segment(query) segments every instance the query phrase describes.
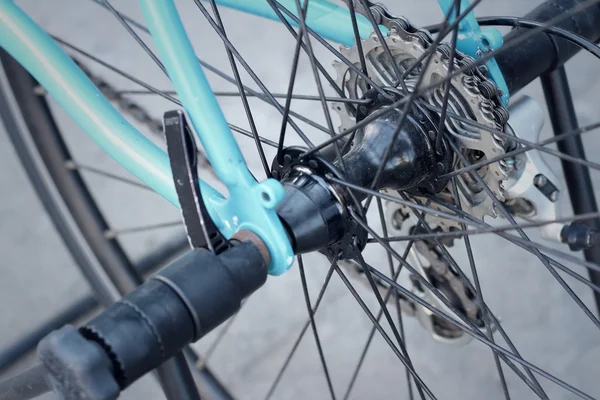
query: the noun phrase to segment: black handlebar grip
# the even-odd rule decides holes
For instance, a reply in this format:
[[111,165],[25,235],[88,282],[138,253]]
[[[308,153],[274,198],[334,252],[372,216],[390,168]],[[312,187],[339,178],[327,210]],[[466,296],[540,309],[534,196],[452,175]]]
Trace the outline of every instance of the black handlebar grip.
[[[566,40],[545,32],[540,32],[495,57],[506,80],[510,93],[514,94],[535,79],[552,71],[562,65],[578,52],[581,48]],[[595,3],[568,17],[564,18],[552,25],[580,35],[591,41],[596,42],[600,39],[600,3]],[[541,22],[547,22],[564,14],[583,3],[589,2],[589,0],[550,0],[541,4],[524,17]],[[531,29],[525,28],[516,28],[504,37],[505,42],[504,46],[510,46],[511,41],[521,36]]]
[[242,300],[261,286],[266,281],[267,267],[259,250],[251,241],[237,244],[217,256],[206,249],[194,249],[177,259],[144,284],[88,322],[80,331],[85,338],[99,344],[109,356],[113,364],[113,372],[120,388],[124,388],[174,355],[185,345],[200,338],[232,315],[239,309]]

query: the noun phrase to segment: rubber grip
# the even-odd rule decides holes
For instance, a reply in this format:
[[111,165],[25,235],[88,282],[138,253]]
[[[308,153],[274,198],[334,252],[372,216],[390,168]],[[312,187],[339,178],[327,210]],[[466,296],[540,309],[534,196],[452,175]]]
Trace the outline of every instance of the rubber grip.
[[186,345],[200,338],[231,316],[239,309],[242,300],[264,284],[267,276],[267,268],[259,249],[250,241],[236,244],[218,256],[205,249],[194,249],[175,260],[141,286],[90,320],[80,331],[83,337],[100,345],[110,357],[114,376],[121,390],[177,353]]
[[[537,78],[552,71],[562,65],[577,53],[581,48],[566,40],[545,32],[541,32],[532,36],[523,42],[516,44],[513,48],[498,55],[496,59],[504,76],[511,94],[515,93]],[[541,22],[552,22],[552,25],[580,35],[596,43],[600,38],[600,3],[593,4],[572,15],[554,23],[552,20],[566,13],[584,3],[589,3],[589,0],[551,0],[543,3],[529,13],[524,17]],[[526,28],[516,28],[504,37],[505,46],[511,46],[511,42],[531,30]]]

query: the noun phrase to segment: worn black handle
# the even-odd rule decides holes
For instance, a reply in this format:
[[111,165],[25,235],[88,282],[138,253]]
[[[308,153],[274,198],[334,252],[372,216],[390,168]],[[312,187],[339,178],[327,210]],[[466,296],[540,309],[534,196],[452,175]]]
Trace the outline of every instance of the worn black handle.
[[193,249],[166,267],[147,282],[88,322],[80,331],[85,338],[101,345],[112,358],[114,374],[121,390],[177,353],[183,346],[200,338],[231,316],[239,309],[242,300],[261,286],[266,281],[267,271],[265,262],[258,248],[251,242],[238,243],[218,256],[206,249]]
[[151,279],[95,317],[78,330],[71,326],[66,326],[50,334],[41,341],[37,350],[42,365],[14,378],[0,383],[0,399],[27,399],[51,389],[65,400],[114,400],[120,391],[176,354],[186,345],[199,339],[239,310],[242,300],[263,285],[267,276],[268,253],[263,243],[252,233],[241,231],[238,236],[243,241],[232,240],[233,246],[218,255],[206,249],[193,249],[167,266]]

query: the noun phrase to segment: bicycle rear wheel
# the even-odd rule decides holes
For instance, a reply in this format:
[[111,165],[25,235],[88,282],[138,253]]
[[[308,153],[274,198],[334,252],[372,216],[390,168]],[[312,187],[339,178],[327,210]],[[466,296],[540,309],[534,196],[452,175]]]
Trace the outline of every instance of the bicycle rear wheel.
[[[223,328],[230,333],[216,336],[218,351],[207,341],[201,344],[233,392],[252,398],[382,398],[391,394],[413,398],[492,398],[562,398],[569,395],[590,398],[599,391],[590,372],[598,357],[597,329],[600,325],[593,308],[593,293],[600,288],[583,276],[585,268],[595,271],[594,264],[584,263],[536,229],[559,222],[532,219],[527,201],[506,201],[510,196],[491,195],[486,188],[498,183],[485,174],[511,153],[530,146],[523,154],[540,153],[551,156],[545,176],[558,188],[563,180],[549,176],[559,170],[559,159],[587,167],[596,178],[597,160],[570,159],[562,153],[546,151],[544,140],[511,136],[504,122],[479,135],[503,134],[502,159],[492,161],[493,155],[448,138],[448,152],[453,155],[450,186],[433,197],[395,187],[397,176],[390,178],[384,193],[371,191],[374,181],[361,181],[347,168],[343,179],[327,176],[329,184],[350,189],[369,210],[363,216],[359,207],[351,208],[356,230],[366,229],[369,239],[361,253],[345,263],[333,257],[326,261],[318,254],[306,255],[287,276],[271,280],[265,289],[253,296],[235,321]],[[337,127],[336,115],[347,132],[360,120],[357,109],[375,103],[366,95],[403,92],[401,81],[413,90],[428,68],[417,67],[405,76],[411,65],[423,65],[428,59],[402,58],[402,45],[373,34],[358,46],[338,52],[302,28],[287,28],[247,17],[248,25],[236,23],[239,15],[221,9],[218,18],[207,5],[181,4],[193,37],[202,37],[198,52],[207,68],[239,89],[215,80],[213,87],[236,131],[257,140],[239,139],[257,179],[271,173],[269,164],[280,155],[277,148],[282,137],[285,148],[298,143],[306,148],[339,141],[342,156],[345,144],[357,148],[361,138],[346,136]],[[159,103],[159,98],[173,98],[164,76],[137,68],[135,76],[117,77],[90,68],[92,75],[105,81],[104,92],[116,94],[112,101],[123,107],[123,100],[137,98],[158,115],[173,104]],[[445,129],[456,137],[456,130],[473,121],[477,110],[459,116],[461,96],[469,96],[459,86],[437,91],[438,104],[417,97],[416,103],[428,105],[436,123],[447,107]],[[474,8],[501,15],[521,6],[523,15],[531,5],[518,2],[502,5],[483,0]],[[231,53],[207,54],[223,42],[246,43],[249,27],[252,32],[264,32],[264,41],[249,43],[257,47],[229,46]],[[145,40],[143,27],[115,9],[105,15],[114,18],[114,31],[125,25]],[[85,39],[61,35],[66,48],[87,65],[99,61],[72,41]],[[469,63],[461,64],[449,30],[441,50],[457,69]],[[337,162],[336,146],[328,146],[323,153],[330,162]],[[434,38],[422,33],[426,48],[441,48]],[[104,37],[111,46],[143,55],[148,49],[120,47]],[[124,82],[132,78],[145,81],[141,89]],[[454,348],[473,336],[480,344]],[[561,221],[568,223],[579,219],[568,210]],[[579,67],[596,71],[585,55]],[[566,339],[576,330],[580,346]],[[272,49],[273,58],[264,63],[266,49]],[[591,146],[596,146],[590,135],[580,135]],[[339,61],[334,70],[327,67],[331,59]],[[112,254],[109,249],[99,251],[101,258]],[[477,170],[483,183],[467,171]],[[432,268],[441,265],[446,273],[434,272]],[[583,104],[583,117],[593,115]],[[270,29],[280,29],[281,35],[268,34]],[[583,98],[591,96],[578,85]],[[293,113],[286,113],[286,105],[291,103]],[[466,197],[467,188],[478,196]],[[306,37],[300,47],[296,37]],[[196,24],[203,17],[211,23]],[[385,61],[390,52],[395,62]],[[536,97],[535,86],[527,92]],[[440,83],[451,70],[440,75]],[[280,53],[291,56],[282,61]],[[488,212],[500,216],[492,220]],[[578,138],[583,130],[570,135]],[[595,220],[596,214],[584,218]]]

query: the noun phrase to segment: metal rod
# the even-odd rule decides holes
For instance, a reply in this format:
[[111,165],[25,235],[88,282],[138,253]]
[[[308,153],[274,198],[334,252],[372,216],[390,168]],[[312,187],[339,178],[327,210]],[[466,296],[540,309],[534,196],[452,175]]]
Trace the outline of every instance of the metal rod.
[[98,305],[97,300],[89,294],[79,299],[51,318],[29,332],[13,343],[6,346],[0,354],[0,371],[8,368],[14,363],[35,348],[40,340],[41,340],[51,332],[93,311]]
[[37,365],[15,376],[0,382],[0,400],[28,400],[39,396],[51,390],[45,378],[45,371],[43,365]]
[[[564,65],[551,73],[541,77],[541,81],[548,109],[555,136],[579,128],[567,76]],[[595,195],[588,167],[561,160],[565,178],[574,213],[578,215],[598,211]],[[556,143],[559,151],[568,155],[582,159],[586,159],[584,147],[580,136],[573,136]],[[598,246],[584,250],[584,256],[587,261],[600,265],[600,247]],[[597,217],[582,222],[595,229],[600,231],[600,221]],[[590,281],[596,285],[600,284],[600,272],[589,270]],[[597,307],[600,312],[600,293],[594,292]]]

